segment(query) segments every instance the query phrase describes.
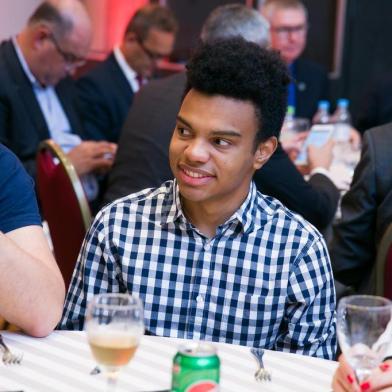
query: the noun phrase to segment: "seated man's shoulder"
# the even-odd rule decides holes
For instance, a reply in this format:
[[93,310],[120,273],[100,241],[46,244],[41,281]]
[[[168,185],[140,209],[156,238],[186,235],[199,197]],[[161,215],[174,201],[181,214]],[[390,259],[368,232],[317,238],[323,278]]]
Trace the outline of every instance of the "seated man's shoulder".
[[3,176],[0,176],[0,230],[4,233],[27,226],[36,225],[40,225],[41,221],[34,192],[34,186],[32,178],[28,175],[24,168],[16,156],[9,150],[0,143],[0,172]]
[[180,100],[186,84],[186,77],[184,72],[179,72],[179,73],[172,75],[152,80],[147,84],[139,91],[138,95],[142,97],[148,97],[158,95],[162,100],[166,100],[167,98],[165,94],[169,94],[170,98],[176,97]]
[[110,87],[112,84],[113,75],[116,71],[116,67],[110,57],[102,61],[93,62],[89,65],[89,69],[82,73],[76,80],[75,85],[79,91],[91,87],[92,85],[96,87]]
[[12,77],[9,71],[9,69],[6,63],[2,60],[1,56],[0,55],[0,92],[2,91],[4,95],[4,93],[9,90],[9,88],[14,82]]
[[24,169],[21,163],[15,154],[4,145],[0,144],[0,171],[3,174],[2,181],[8,181],[8,179],[13,180],[18,179],[22,179],[30,184],[32,180],[28,175]]
[[151,215],[160,215],[160,210],[164,205],[163,201],[166,197],[171,196],[173,192],[173,181],[167,181],[157,188],[147,188],[135,193],[133,193],[118,199],[104,206],[98,215],[101,215],[104,220],[107,216],[109,220],[113,216],[120,215],[129,221],[141,216],[149,217]]
[[300,241],[311,242],[321,239],[323,237],[316,228],[309,222],[299,214],[294,212],[285,206],[277,199],[271,196],[264,195],[259,193],[258,195],[259,199],[258,208],[258,216],[261,222],[264,218],[262,216],[266,216],[270,226],[277,227],[276,234],[282,236],[282,238],[286,238],[292,235]]
[[371,138],[379,142],[383,141],[383,142],[388,139],[392,139],[392,122],[388,122],[388,123],[378,126],[371,128],[364,134],[368,139]]

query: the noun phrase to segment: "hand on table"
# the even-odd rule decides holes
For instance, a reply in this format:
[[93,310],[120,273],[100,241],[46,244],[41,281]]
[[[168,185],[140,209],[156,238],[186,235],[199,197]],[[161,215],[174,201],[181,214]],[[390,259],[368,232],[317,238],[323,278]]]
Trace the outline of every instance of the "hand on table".
[[349,366],[343,354],[339,358],[339,365],[333,377],[332,386],[334,392],[360,392],[364,391],[369,392],[392,392],[392,361],[383,362],[380,366],[373,371],[369,378],[360,385],[357,383],[353,369]]
[[105,173],[110,169],[114,161],[117,148],[116,144],[103,141],[98,142],[94,141],[83,141],[71,150],[67,155],[74,166],[79,176],[92,172]]

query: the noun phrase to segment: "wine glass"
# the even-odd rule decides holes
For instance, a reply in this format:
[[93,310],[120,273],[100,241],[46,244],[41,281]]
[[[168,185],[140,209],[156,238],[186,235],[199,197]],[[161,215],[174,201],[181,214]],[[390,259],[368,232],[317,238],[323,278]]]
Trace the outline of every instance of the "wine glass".
[[345,355],[348,362],[354,370],[359,383],[363,382],[379,364],[386,355],[392,338],[392,324],[391,320],[392,312],[392,302],[385,298],[376,296],[360,295],[353,295],[341,299],[338,306],[337,317],[337,331],[339,343],[342,351]]
[[133,356],[139,344],[140,339],[144,332],[143,308],[140,299],[129,294],[105,293],[94,296],[87,309],[86,320],[86,328],[88,340],[93,356],[102,368],[107,378],[107,388],[108,392],[115,391],[119,370],[127,364]]

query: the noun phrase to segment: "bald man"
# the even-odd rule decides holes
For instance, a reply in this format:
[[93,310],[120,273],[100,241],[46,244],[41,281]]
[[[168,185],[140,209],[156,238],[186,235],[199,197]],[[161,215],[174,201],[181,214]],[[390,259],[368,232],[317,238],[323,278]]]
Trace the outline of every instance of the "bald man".
[[116,148],[114,144],[103,142],[82,141],[84,137],[81,124],[73,104],[73,81],[67,76],[83,63],[90,47],[91,37],[91,25],[89,17],[82,3],[76,0],[49,0],[41,3],[33,13],[24,29],[15,37],[0,44],[0,141],[12,150],[20,159],[30,175],[35,176],[35,156],[39,142],[50,137],[59,144],[68,155],[80,176],[97,171],[104,172],[110,168]]

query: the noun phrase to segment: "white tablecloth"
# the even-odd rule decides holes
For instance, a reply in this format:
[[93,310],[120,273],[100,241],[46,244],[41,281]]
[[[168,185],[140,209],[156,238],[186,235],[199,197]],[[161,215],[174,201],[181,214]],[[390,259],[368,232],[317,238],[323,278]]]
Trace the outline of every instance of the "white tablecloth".
[[[103,374],[92,376],[88,374],[95,365],[90,352],[84,332],[62,332],[53,332],[49,337],[41,339],[33,338],[20,334],[8,332],[2,332],[5,341],[15,353],[24,352],[24,357],[21,365],[6,366],[0,363],[0,391],[17,390],[27,392],[42,392],[105,391],[105,380]],[[272,382],[259,384],[252,378],[257,365],[248,348],[225,344],[216,344],[221,363],[221,392],[255,391],[276,392],[329,392],[332,375],[337,365],[335,362],[292,354],[269,351],[265,352],[265,367],[272,372]],[[170,389],[172,359],[182,340],[145,336],[131,363],[120,373],[119,382],[116,392],[151,391]]]

